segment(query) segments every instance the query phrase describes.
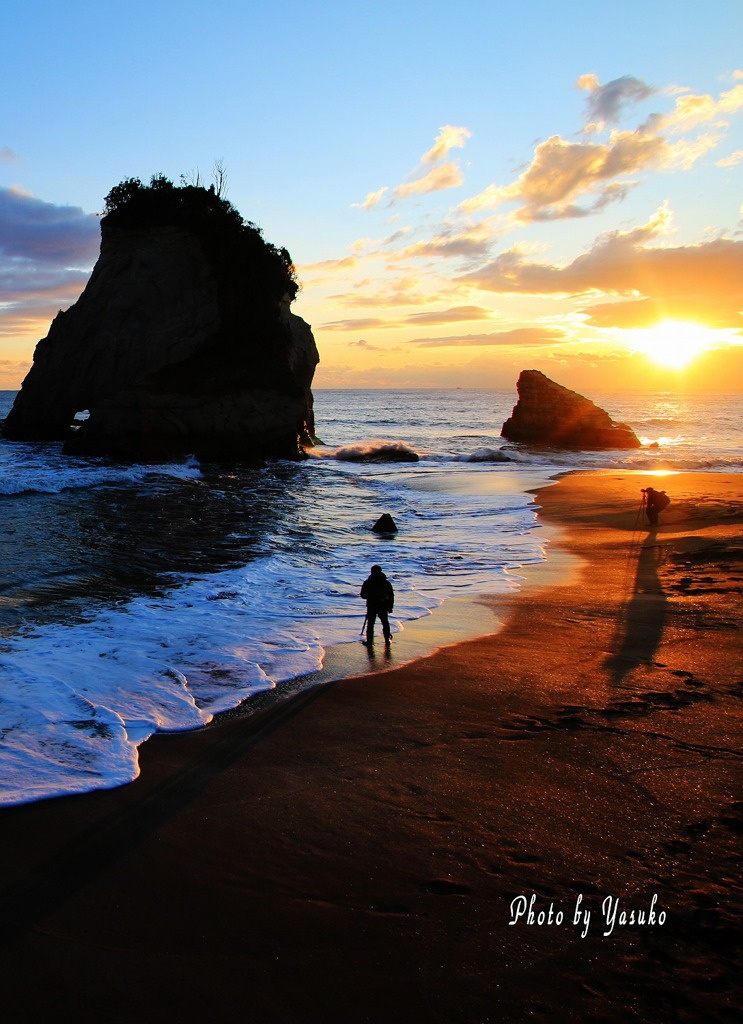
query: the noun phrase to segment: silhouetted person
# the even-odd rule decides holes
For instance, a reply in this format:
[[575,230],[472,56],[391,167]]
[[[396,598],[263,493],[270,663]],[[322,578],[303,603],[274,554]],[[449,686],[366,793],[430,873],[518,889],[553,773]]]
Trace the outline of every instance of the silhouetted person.
[[645,502],[645,509],[648,521],[653,526],[657,526],[659,513],[671,503],[665,491],[661,491],[655,490],[652,486],[642,490]]
[[390,643],[391,636],[388,615],[394,608],[394,593],[392,585],[379,565],[372,565],[369,577],[364,582],[361,588],[360,595],[367,602],[367,644],[373,643],[373,635],[376,618],[379,617],[382,627],[385,643]]

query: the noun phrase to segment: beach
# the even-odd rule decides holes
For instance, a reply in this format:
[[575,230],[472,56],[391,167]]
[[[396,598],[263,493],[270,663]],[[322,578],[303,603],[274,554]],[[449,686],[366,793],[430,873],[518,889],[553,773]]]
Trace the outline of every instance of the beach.
[[[405,665],[371,673],[317,686],[251,715],[231,713],[192,733],[154,737],[141,750],[141,777],[128,786],[4,809],[0,845],[3,1019],[12,1022],[46,1016],[111,1022],[200,1020],[268,1022],[488,1022],[569,1018],[582,1021],[732,1021],[741,1002],[739,962],[741,800],[740,625],[743,477],[734,473],[645,474],[612,470],[569,474],[535,495],[549,548],[546,563],[527,567],[520,591],[478,599],[502,628]],[[665,487],[673,499],[656,532],[639,520],[640,487]]]

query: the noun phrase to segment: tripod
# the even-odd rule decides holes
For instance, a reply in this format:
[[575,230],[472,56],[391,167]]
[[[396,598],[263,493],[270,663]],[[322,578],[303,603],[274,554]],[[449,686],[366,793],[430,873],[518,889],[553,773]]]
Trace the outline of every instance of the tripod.
[[633,529],[633,533],[637,530],[643,513],[646,507],[646,495],[643,490],[640,503],[635,520]]

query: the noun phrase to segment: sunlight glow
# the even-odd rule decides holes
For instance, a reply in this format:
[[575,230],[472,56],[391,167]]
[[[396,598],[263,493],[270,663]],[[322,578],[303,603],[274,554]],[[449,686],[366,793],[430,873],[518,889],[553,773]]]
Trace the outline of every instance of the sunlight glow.
[[632,330],[632,348],[647,355],[657,364],[677,369],[682,369],[703,352],[710,350],[720,343],[719,332],[700,324],[689,321],[664,320],[650,328]]

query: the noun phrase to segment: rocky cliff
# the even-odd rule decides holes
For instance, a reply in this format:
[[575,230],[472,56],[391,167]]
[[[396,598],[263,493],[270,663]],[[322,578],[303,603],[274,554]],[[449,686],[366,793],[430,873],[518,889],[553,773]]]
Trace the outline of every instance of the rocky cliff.
[[[5,435],[12,439],[31,440],[65,439],[67,451],[137,459],[159,459],[191,454],[210,459],[297,458],[314,433],[311,382],[319,358],[310,327],[288,309],[297,289],[288,252],[266,243],[257,227],[244,222],[235,209],[212,190],[191,186],[177,187],[163,178],[154,179],[149,187],[130,179],[107,196],[107,214],[101,222],[101,253],[83,294],[69,310],[59,313],[35,351],[33,365],[5,423]],[[79,429],[70,429],[76,414],[87,409],[90,416]]]
[[523,370],[516,384],[519,398],[510,418],[503,424],[501,435],[509,440],[529,444],[582,449],[639,448],[641,444],[631,428],[624,424],[614,422],[606,412],[584,397],[556,383],[537,370]]

